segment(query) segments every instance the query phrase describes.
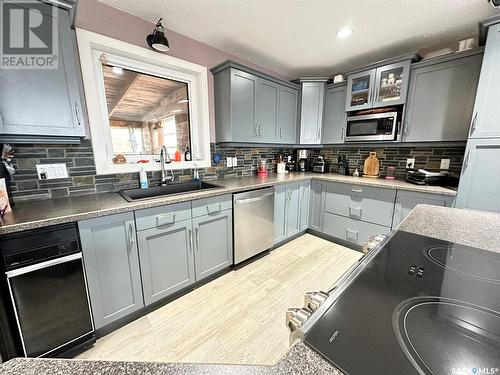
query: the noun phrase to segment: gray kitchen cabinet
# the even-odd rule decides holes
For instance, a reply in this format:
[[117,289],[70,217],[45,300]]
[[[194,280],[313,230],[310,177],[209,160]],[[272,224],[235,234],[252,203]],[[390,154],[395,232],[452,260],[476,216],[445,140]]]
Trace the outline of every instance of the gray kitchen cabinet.
[[325,104],[322,135],[322,144],[330,144],[343,143],[344,139],[346,120],[345,104],[347,87],[348,86],[345,84],[327,87],[325,90]]
[[453,207],[455,197],[442,195],[398,190],[397,192],[396,201],[392,223],[392,228],[396,229],[398,226],[418,204],[423,204],[447,207]]
[[79,85],[79,73],[76,63],[76,55],[72,32],[70,26],[70,16],[68,11],[47,4],[39,3],[43,8],[41,17],[53,19],[53,10],[57,11],[58,33],[57,38],[58,42],[57,69],[0,69],[0,137],[4,142],[21,143],[80,143],[80,139],[85,136]]
[[309,222],[309,228],[320,232],[322,231],[322,227],[324,208],[324,184],[322,181],[318,181],[312,180],[310,188],[310,198],[309,215],[310,213]]
[[300,187],[298,183],[295,183],[287,185],[287,199],[288,199],[286,211],[286,237],[288,238],[297,234],[300,232],[300,216],[299,218],[301,204],[300,199]]
[[195,244],[195,260],[196,280],[198,281],[207,277],[230,266],[233,262],[233,247],[232,224],[232,209],[220,211],[194,218],[193,219],[193,232]]
[[134,214],[131,212],[80,221],[78,223],[86,272],[94,322],[97,329],[128,315],[144,306],[141,281],[134,218]]
[[285,185],[280,185],[275,187],[274,208],[274,240],[275,244],[284,241],[286,238],[286,226],[287,204],[288,200],[287,195],[287,190]]
[[495,138],[491,139],[469,139],[467,146],[466,151],[455,207],[460,208],[496,212],[500,212],[500,200],[498,197],[500,190],[500,179],[498,176],[498,163],[500,159],[500,139]]
[[412,65],[409,94],[403,133],[403,141],[408,142],[437,141],[463,141],[467,139],[472,116],[478,81],[481,68],[482,56],[481,49],[473,54],[469,52],[464,56],[460,54],[433,59]]
[[323,232],[328,235],[347,242],[360,246],[362,246],[371,236],[379,234],[385,235],[391,231],[390,227],[388,227],[359,220],[354,219],[326,212],[324,216]]
[[295,84],[275,78],[231,61],[226,61],[211,69],[214,75],[215,109],[217,142],[249,143],[295,143],[297,128],[297,102],[299,86]]
[[311,181],[306,181],[299,183],[299,231],[303,232],[308,229],[309,225],[309,220],[310,198],[310,193]]
[[277,136],[277,142],[287,144],[295,144],[297,136],[298,114],[298,90],[287,87],[280,86],[279,97],[278,123]]
[[195,281],[195,271],[192,241],[192,224],[190,219],[178,222],[174,222],[137,232],[139,246],[140,266],[141,270],[145,304],[148,305],[164,298],[194,283]]
[[470,138],[500,138],[500,106],[498,105],[500,98],[500,23],[489,28],[482,67],[479,80],[471,127],[469,135]]
[[257,133],[259,142],[266,143],[271,143],[276,140],[278,125],[278,113],[279,89],[279,85],[268,80],[262,79],[258,79],[258,93],[257,97],[258,101],[257,112]]
[[325,82],[301,82],[301,100],[300,123],[300,144],[321,144],[321,133],[324,104],[324,92]]
[[231,75],[232,79],[231,86],[231,121],[233,125],[232,130],[232,140],[235,142],[253,142],[257,140],[258,136],[258,130],[256,105],[258,84],[258,78],[250,74],[235,69],[231,69]]
[[373,92],[376,73],[376,69],[369,69],[371,70],[364,71],[349,75],[348,78],[346,93],[345,110],[346,112],[372,108],[373,98]]

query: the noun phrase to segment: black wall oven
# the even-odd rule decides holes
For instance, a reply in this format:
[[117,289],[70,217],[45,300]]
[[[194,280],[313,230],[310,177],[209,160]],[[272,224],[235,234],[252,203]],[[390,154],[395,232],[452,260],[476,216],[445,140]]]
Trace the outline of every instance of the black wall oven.
[[56,356],[77,346],[95,341],[95,337],[79,238],[76,224],[69,224],[15,234],[2,239],[1,246],[4,271],[4,284],[2,290],[2,301],[6,308],[6,313],[12,316],[2,319],[2,332],[5,332],[3,341],[8,347],[2,349],[3,360],[16,356],[38,357],[45,356]]

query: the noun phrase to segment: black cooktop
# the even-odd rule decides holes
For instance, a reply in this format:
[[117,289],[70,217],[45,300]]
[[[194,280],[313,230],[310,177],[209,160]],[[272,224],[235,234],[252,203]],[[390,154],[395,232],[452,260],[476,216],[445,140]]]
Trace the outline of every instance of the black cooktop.
[[308,333],[304,341],[321,354],[343,372],[350,375],[379,374],[444,374],[448,375],[477,374],[500,374],[500,254],[405,232],[398,231]]

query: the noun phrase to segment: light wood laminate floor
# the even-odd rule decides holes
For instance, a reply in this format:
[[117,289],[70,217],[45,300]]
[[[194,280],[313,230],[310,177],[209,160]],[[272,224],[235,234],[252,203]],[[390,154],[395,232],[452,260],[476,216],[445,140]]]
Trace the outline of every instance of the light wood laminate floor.
[[140,361],[224,363],[239,364],[275,364],[287,352],[289,333],[284,323],[286,308],[303,306],[303,294],[308,291],[328,290],[343,273],[361,257],[361,253],[310,235],[305,234],[236,271],[232,271],[98,340],[94,347],[79,356],[80,359]]

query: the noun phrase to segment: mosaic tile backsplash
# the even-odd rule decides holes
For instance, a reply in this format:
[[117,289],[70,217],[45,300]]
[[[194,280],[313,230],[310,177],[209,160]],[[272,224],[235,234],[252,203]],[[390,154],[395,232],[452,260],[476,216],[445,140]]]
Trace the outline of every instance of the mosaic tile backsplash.
[[[116,191],[121,189],[139,187],[138,173],[96,175],[91,140],[85,140],[79,145],[14,145],[16,174],[10,181],[10,189],[15,202],[46,199],[77,195]],[[381,170],[390,165],[396,167],[396,172],[400,177],[404,176],[406,158],[416,158],[416,168],[439,169],[441,158],[451,158],[450,173],[460,174],[465,146],[441,147],[398,147],[334,146],[310,151],[310,155],[323,155],[329,166],[330,172],[337,172],[337,159],[339,155],[346,154],[352,173],[357,166],[361,171],[364,161],[371,151],[376,151],[381,163]],[[218,153],[222,155],[222,161],[218,166],[213,162],[211,168],[199,169],[200,177],[207,180],[211,179],[255,175],[259,158],[267,158],[269,171],[276,171],[278,153],[288,154],[296,151],[288,148],[270,147],[230,147],[212,144],[211,149],[212,155]],[[70,178],[63,179],[38,181],[35,165],[40,163],[66,163]],[[174,173],[180,181],[191,180],[193,170],[179,170]],[[160,183],[160,172],[148,172],[150,186]],[[235,167],[226,167],[225,162],[227,157],[236,157],[239,164]]]

